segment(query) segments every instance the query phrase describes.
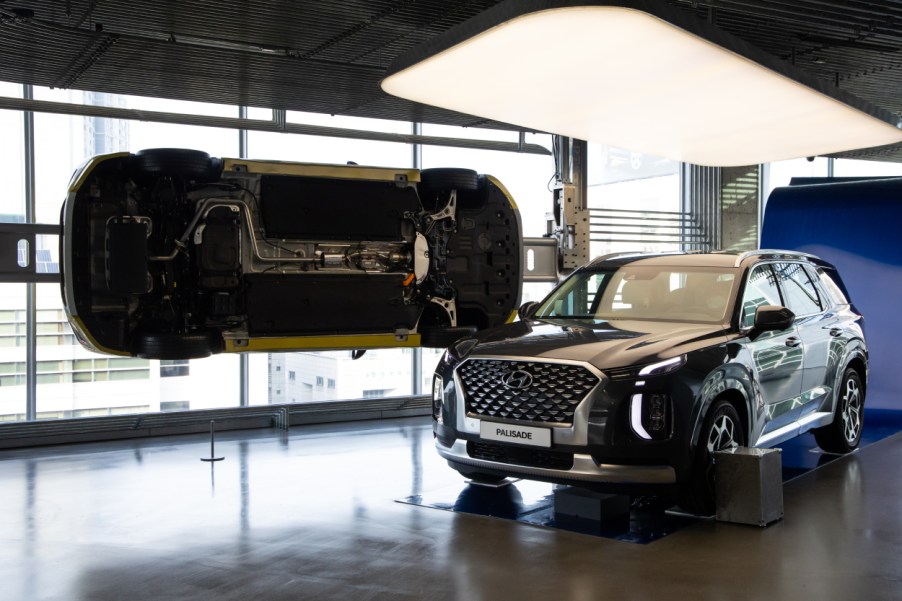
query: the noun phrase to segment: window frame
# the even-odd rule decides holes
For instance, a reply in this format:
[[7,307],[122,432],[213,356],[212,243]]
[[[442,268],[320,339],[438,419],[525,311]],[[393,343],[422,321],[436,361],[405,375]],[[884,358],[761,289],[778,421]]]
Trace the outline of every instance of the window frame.
[[754,316],[752,325],[744,325],[744,310],[746,294],[750,286],[752,276],[757,268],[766,268],[770,270],[780,299],[780,305],[786,307],[782,289],[781,290],[773,265],[774,261],[761,261],[754,263],[747,269],[741,291],[736,297],[737,329],[741,332],[747,332],[754,328]]
[[[822,314],[828,309],[824,305],[823,293],[818,287],[816,283],[816,279],[811,277],[811,273],[806,269],[807,265],[805,261],[784,260],[780,261],[775,261],[771,262],[772,267],[776,275],[776,281],[777,285],[780,290],[781,298],[783,302],[783,306],[794,312],[795,318],[806,318]],[[788,304],[788,295],[784,292],[778,269],[776,269],[776,265],[798,265],[802,268],[801,270],[805,275],[814,289],[818,297],[817,302],[820,310],[808,313],[796,313],[794,309]]]

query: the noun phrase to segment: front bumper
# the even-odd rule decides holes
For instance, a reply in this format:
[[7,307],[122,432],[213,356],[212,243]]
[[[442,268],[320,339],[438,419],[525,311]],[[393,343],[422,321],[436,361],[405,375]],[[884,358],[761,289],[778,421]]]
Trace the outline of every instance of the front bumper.
[[[534,420],[506,419],[501,411],[492,419],[468,410],[465,405],[464,386],[459,364],[440,363],[436,373],[433,413],[437,452],[460,472],[480,472],[560,483],[573,483],[585,485],[672,485],[685,478],[680,466],[687,464],[681,449],[687,447],[679,437],[672,435],[660,440],[645,440],[631,432],[629,422],[629,398],[638,393],[672,390],[667,379],[659,379],[654,386],[618,375],[614,380],[587,362],[541,357],[540,363],[568,368],[578,366],[597,376],[598,382],[572,410],[572,419],[558,424]],[[483,436],[482,425],[486,422],[544,429],[549,430],[550,446],[526,445]],[[485,361],[537,362],[534,358],[480,355],[474,359]],[[563,371],[552,375],[563,385],[573,384],[578,389],[578,376]],[[483,389],[480,401],[485,402],[486,394]],[[688,428],[673,428],[675,434]],[[492,377],[479,374],[482,380]]]
[[637,465],[597,464],[590,455],[577,453],[573,454],[573,467],[567,470],[533,467],[496,462],[472,458],[468,455],[466,440],[456,439],[449,448],[436,439],[436,447],[439,454],[451,463],[476,468],[521,475],[527,478],[537,478],[552,481],[567,481],[588,482],[604,484],[643,484],[666,485],[676,483],[676,472],[671,465]]

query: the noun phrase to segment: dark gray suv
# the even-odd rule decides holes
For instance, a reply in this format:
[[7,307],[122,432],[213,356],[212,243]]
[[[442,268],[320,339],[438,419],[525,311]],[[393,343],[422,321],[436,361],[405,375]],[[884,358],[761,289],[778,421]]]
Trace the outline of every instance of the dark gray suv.
[[459,472],[476,481],[500,480],[509,476],[606,489],[644,485],[675,485],[683,508],[706,514],[714,510],[712,452],[734,446],[770,447],[810,430],[823,450],[839,453],[852,451],[860,440],[869,360],[861,315],[854,308],[834,267],[813,255],[767,250],[745,253],[627,254],[603,256],[573,273],[542,302],[521,306],[521,320],[456,341],[439,362],[434,381],[434,429],[438,452]]

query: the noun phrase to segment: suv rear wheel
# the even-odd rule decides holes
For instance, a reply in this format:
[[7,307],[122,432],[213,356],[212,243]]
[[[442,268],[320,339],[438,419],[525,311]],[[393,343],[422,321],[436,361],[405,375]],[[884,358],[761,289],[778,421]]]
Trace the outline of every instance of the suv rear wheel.
[[844,373],[842,383],[840,387],[833,420],[829,425],[813,430],[816,442],[820,448],[827,452],[844,454],[852,451],[858,446],[861,437],[863,424],[863,409],[865,397],[865,393],[859,374],[852,368],[847,368]]

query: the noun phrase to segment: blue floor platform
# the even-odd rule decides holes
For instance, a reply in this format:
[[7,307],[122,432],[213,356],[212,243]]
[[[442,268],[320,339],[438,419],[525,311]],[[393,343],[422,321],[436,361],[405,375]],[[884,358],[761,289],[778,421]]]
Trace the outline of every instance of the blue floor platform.
[[[664,496],[642,496],[633,499],[629,515],[602,522],[576,521],[569,520],[563,523],[555,519],[554,504],[555,485],[525,480],[515,480],[500,486],[489,486],[471,483],[464,483],[423,494],[398,499],[399,502],[444,510],[513,520],[529,524],[560,529],[632,543],[645,544],[658,540],[686,526],[709,518],[687,515],[674,508],[671,498]],[[843,456],[822,452],[817,446],[812,434],[808,433],[782,444],[782,471],[784,483]],[[890,436],[902,430],[902,411],[879,409],[866,409],[864,413],[864,428],[859,448],[863,448]]]

